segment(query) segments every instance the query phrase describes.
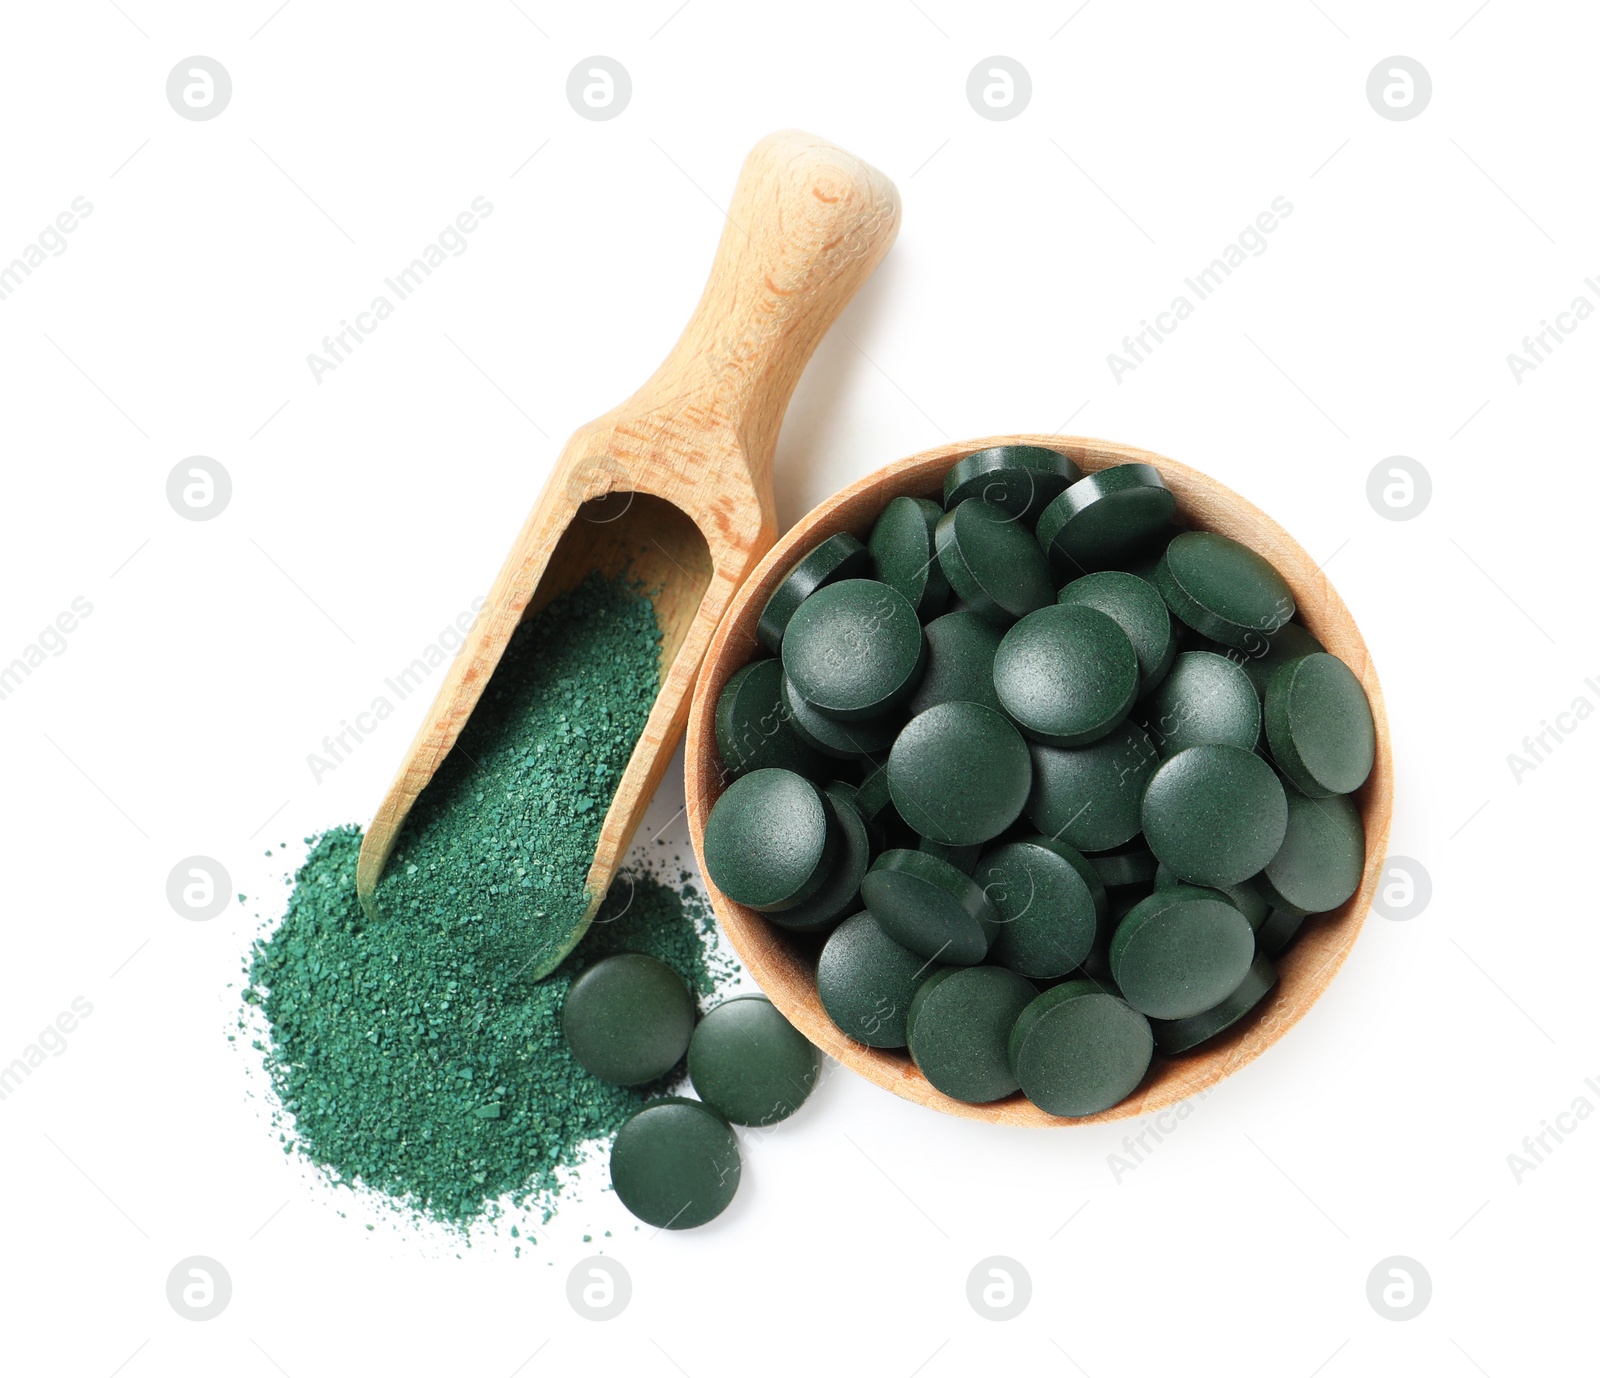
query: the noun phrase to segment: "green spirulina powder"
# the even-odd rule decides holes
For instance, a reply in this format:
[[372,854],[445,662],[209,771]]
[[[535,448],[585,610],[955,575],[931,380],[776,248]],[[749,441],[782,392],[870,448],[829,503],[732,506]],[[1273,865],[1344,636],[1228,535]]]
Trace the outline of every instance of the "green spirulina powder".
[[414,807],[377,893],[379,919],[365,922],[353,886],[361,835],[353,825],[315,838],[278,928],[252,952],[246,1001],[265,1010],[271,1044],[258,1044],[294,1130],[284,1138],[341,1181],[376,1188],[439,1220],[466,1226],[507,1194],[521,1204],[556,1191],[558,1169],[571,1166],[658,1088],[607,1087],[576,1065],[561,1036],[559,1014],[568,985],[585,966],[614,951],[644,951],[663,959],[702,997],[713,991],[714,975],[706,946],[713,924],[702,898],[640,874],[620,877],[578,949],[542,981],[530,977],[559,947],[585,904],[583,884],[605,812],[657,693],[660,637],[651,604],[635,587],[591,577],[518,630],[458,744]]

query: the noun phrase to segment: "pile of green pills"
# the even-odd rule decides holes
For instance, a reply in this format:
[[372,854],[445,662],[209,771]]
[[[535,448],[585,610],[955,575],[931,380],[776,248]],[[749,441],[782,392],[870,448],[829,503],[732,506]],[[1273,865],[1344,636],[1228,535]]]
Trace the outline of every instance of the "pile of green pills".
[[820,1071],[820,1056],[763,995],[740,995],[724,1001],[696,1022],[695,1002],[681,978],[668,965],[644,953],[621,951],[592,965],[570,985],[561,1011],[562,1033],[575,1060],[595,1077],[621,1087],[663,1082],[687,1056],[688,1074],[699,1100],[670,1095],[649,1100],[622,1122],[611,1149],[611,1181],[620,1201],[640,1220],[657,1228],[686,1229],[709,1223],[731,1203],[741,1178],[741,1157],[733,1125],[766,1127],[789,1117],[809,1095]]
[[1338,908],[1357,891],[1366,856],[1361,816],[1351,799],[1374,765],[1375,723],[1360,680],[1297,622],[1290,586],[1260,554],[1218,533],[1183,528],[1176,500],[1153,465],[1127,462],[1084,475],[1070,456],[1038,446],[1001,446],[964,457],[947,473],[941,497],[895,497],[863,539],[837,532],[795,562],[758,619],[763,656],[732,675],[716,704],[715,729],[727,785],[706,819],[702,856],[722,894],[816,944],[819,1001],[843,1034],[868,1047],[905,1048],[929,1082],[949,1097],[981,1104],[1020,1093],[1051,1114],[1074,1117],[1105,1111],[1137,1090],[1156,1054],[1180,1055],[1246,1020],[1277,984],[1274,962],[1310,916]]

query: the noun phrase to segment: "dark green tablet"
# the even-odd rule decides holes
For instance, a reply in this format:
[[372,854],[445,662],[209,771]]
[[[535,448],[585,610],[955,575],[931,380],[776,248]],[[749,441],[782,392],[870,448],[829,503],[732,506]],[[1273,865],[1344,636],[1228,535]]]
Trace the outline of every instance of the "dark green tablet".
[[939,562],[955,593],[978,614],[1002,627],[1053,601],[1055,594],[1046,560],[1028,527],[1002,508],[974,497],[945,513],[935,530]]
[[908,1042],[913,1059],[928,1081],[946,1096],[970,1103],[988,1103],[1016,1092],[1020,1085],[1009,1061],[1009,1038],[1017,1019],[1038,992],[1031,983],[1013,971],[996,965],[943,969],[925,980],[913,999],[908,1024]]
[[797,906],[817,892],[830,875],[840,841],[832,818],[816,785],[793,772],[775,769],[756,770],[733,781],[712,807],[705,826],[703,849],[707,872],[719,889],[734,901],[767,913]]
[[830,1019],[847,1037],[871,1047],[905,1047],[907,1018],[911,1001],[921,981],[937,967],[928,958],[891,939],[871,915],[863,912],[846,919],[829,937],[818,959],[816,982],[819,998]]
[[934,532],[943,510],[931,499],[902,496],[889,501],[874,526],[867,544],[872,555],[875,576],[906,598],[923,622],[937,616],[950,596],[949,584],[937,560]]
[[922,673],[926,650],[922,629],[912,605],[889,585],[868,578],[833,582],[807,599],[791,618],[783,642],[781,658],[784,673],[805,702],[826,716],[846,723],[877,717],[908,699]]
[[947,845],[979,844],[999,835],[1018,818],[1028,797],[1033,773],[1027,743],[1004,715],[979,704],[961,701],[939,705],[913,718],[898,735],[888,756],[888,785],[897,813],[922,836]]
[[1279,666],[1269,681],[1266,696],[1266,729],[1269,748],[1280,769],[1303,794],[1318,796],[1348,794],[1361,786],[1370,774],[1375,758],[1375,724],[1365,690],[1350,668],[1334,655],[1317,652]]
[[602,1080],[620,1086],[641,1085],[661,1077],[674,1067],[688,1046],[695,1019],[695,1004],[681,977],[663,962],[643,953],[627,952],[612,955],[585,969],[572,983],[563,1002],[561,1018],[563,1035],[570,1051],[581,1066]]
[[737,1141],[731,1127],[709,1107],[686,1098],[668,1097],[646,1103],[623,1123],[611,1148],[610,1169],[612,1185],[624,1206],[644,1223],[663,1229],[689,1229],[708,1223],[730,1205],[739,1184],[741,1167]]
[[1090,980],[1071,980],[1047,990],[1026,1006],[1014,1024],[1008,1043],[1010,1063],[1026,1098],[1048,1113],[1068,1117],[1090,1116],[1120,1103],[1135,1091],[1149,1067],[1153,1047],[1150,1021],[1124,1001]]
[[1127,716],[1136,696],[1139,679],[1138,663],[1131,641],[1118,623],[1106,614],[1088,606],[1056,603],[1027,614],[1007,631],[993,661],[995,689],[1004,710],[1031,740],[1058,747],[1082,747],[1102,738]]
[[1217,892],[1195,887],[1176,887],[1157,891],[1133,907],[1118,925],[1110,946],[1110,969],[1121,994],[1135,1009],[1150,1017],[1170,1020],[1188,1018],[1216,1006],[1240,984],[1255,954],[1255,935],[1243,915]]
[[765,995],[753,994],[734,997],[713,1008],[700,1022],[688,1046],[688,1069],[692,1084],[703,1102],[731,1123],[750,1126],[772,1125],[788,1117],[806,1100],[816,1083],[821,1068],[819,1051],[791,1025]]
[[1214,745],[1193,746],[1166,759],[1150,778],[1143,795],[1141,817],[1145,838],[1154,853],[1179,879],[1201,886],[1232,884],[1258,874],[1272,859],[1285,838],[1288,810],[1284,788],[1269,763],[1240,746]]
[[860,893],[868,911],[890,937],[924,957],[950,964],[973,965],[984,960],[998,925],[998,915],[979,884],[950,863],[921,852],[897,849],[886,852],[876,859],[863,880]]

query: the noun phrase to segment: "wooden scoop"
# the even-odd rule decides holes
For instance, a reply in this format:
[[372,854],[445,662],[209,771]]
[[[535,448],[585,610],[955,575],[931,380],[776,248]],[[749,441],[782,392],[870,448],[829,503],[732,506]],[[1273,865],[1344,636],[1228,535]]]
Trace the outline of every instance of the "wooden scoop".
[[376,919],[375,889],[410,809],[456,742],[517,626],[595,570],[610,578],[625,572],[650,592],[662,634],[661,689],[606,814],[585,884],[586,906],[580,921],[547,963],[529,976],[543,976],[582,937],[605,894],[685,727],[692,686],[711,637],[736,590],[777,537],[771,466],[780,423],[799,377],[820,339],[890,247],[898,230],[901,206],[892,182],[856,157],[809,134],[789,130],[762,139],[745,161],[705,291],[680,340],[652,377],[628,401],[573,433],[504,564],[481,612],[365,835],[357,868],[357,890],[368,919]]

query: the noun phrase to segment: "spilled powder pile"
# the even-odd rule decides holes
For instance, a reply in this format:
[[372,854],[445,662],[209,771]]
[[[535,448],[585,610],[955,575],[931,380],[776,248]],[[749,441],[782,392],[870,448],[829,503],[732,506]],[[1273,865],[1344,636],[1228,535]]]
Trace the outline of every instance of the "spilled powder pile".
[[575,1064],[561,1036],[559,1014],[568,985],[585,966],[617,950],[646,951],[672,966],[699,997],[711,994],[716,976],[707,950],[714,922],[698,893],[637,874],[619,878],[588,935],[551,976],[536,982],[525,974],[551,953],[584,904],[582,886],[604,814],[656,694],[659,635],[650,603],[637,590],[593,577],[519,629],[458,745],[413,810],[378,891],[379,920],[365,923],[353,886],[361,833],[351,825],[316,838],[278,927],[251,954],[245,1000],[262,1008],[271,1037],[258,1045],[293,1128],[284,1139],[340,1181],[373,1187],[436,1219],[463,1227],[492,1210],[499,1197],[549,1201],[558,1176],[659,1088],[607,1087]]

